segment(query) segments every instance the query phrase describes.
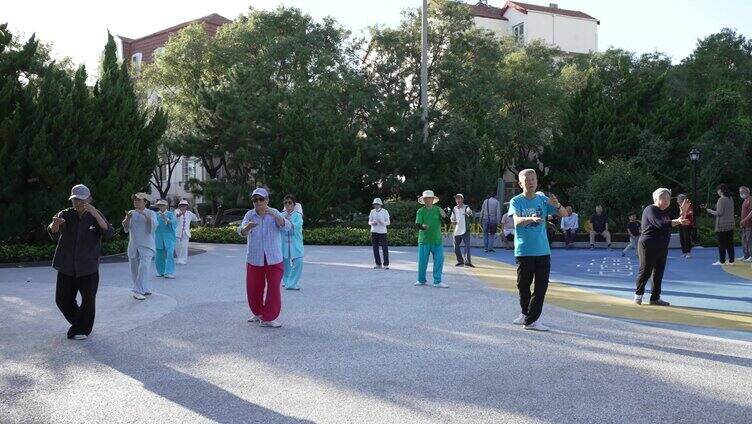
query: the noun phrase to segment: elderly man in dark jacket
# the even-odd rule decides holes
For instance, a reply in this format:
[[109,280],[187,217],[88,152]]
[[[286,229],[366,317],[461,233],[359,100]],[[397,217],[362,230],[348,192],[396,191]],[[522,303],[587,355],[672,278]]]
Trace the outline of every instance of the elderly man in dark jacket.
[[[61,211],[55,215],[47,228],[52,238],[57,238],[58,242],[52,266],[58,271],[56,290],[56,304],[66,319],[71,325],[67,334],[68,339],[85,340],[92,331],[95,315],[95,300],[99,279],[98,270],[102,239],[109,239],[114,233],[113,227],[91,203],[92,199],[90,191],[86,186],[80,184],[72,187],[70,199],[73,207]],[[80,306],[76,301],[77,293],[81,294],[82,300]]]

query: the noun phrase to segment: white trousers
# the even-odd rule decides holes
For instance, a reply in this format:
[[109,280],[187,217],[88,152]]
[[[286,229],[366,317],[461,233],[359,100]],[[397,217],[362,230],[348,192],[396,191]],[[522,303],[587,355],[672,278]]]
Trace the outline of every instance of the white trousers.
[[185,236],[177,238],[176,250],[177,254],[176,263],[179,264],[183,264],[183,265],[187,264],[188,254],[189,237]]
[[151,264],[153,261],[154,253],[148,249],[139,249],[136,257],[129,257],[129,262],[133,283],[133,287],[132,291],[143,295],[150,292],[150,276]]

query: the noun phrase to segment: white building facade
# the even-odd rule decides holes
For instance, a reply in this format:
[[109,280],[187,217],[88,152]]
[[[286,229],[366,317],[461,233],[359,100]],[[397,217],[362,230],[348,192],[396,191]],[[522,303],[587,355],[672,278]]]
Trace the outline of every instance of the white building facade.
[[566,53],[588,53],[598,51],[598,32],[599,20],[583,12],[559,8],[557,4],[552,3],[547,6],[542,6],[518,2],[508,1],[501,7],[490,6],[487,1],[482,1],[474,5],[469,5],[469,9],[477,27],[489,30],[500,36],[513,36],[521,42],[527,42],[538,39],[543,41],[548,45],[557,47]]

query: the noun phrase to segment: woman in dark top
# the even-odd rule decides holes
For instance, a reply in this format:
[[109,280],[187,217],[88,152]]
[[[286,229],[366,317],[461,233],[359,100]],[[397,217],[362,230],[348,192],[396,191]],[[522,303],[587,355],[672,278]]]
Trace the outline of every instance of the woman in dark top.
[[691,206],[689,201],[685,199],[680,206],[681,216],[677,219],[672,219],[668,210],[671,198],[671,191],[665,188],[659,188],[653,192],[654,204],[646,207],[642,214],[642,232],[638,244],[638,252],[640,267],[636,282],[635,303],[641,304],[647,281],[652,276],[653,281],[650,301],[651,305],[667,306],[670,304],[660,298],[662,280],[667,259],[668,248],[672,226],[686,225],[690,222],[684,217]]

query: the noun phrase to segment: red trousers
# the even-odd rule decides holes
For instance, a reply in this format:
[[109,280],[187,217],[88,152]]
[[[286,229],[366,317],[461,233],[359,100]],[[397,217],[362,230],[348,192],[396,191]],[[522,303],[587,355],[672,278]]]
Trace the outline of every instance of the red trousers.
[[260,317],[265,321],[273,321],[279,316],[281,309],[281,282],[284,271],[284,264],[281,262],[277,264],[260,266],[255,266],[247,264],[246,286],[248,303],[253,314]]

